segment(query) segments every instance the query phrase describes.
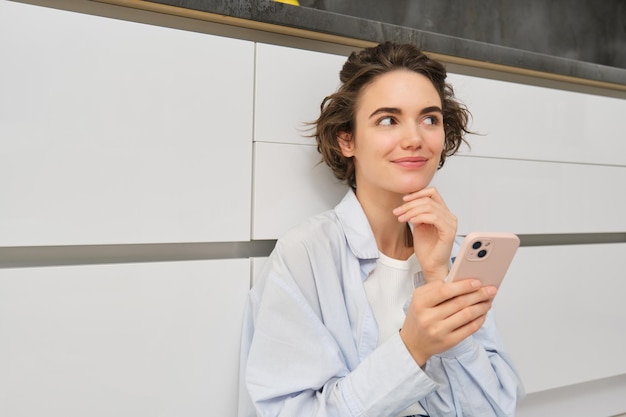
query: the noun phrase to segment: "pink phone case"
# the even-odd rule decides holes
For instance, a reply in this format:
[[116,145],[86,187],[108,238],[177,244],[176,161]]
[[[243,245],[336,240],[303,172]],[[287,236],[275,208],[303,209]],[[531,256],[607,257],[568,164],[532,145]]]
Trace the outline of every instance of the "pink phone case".
[[470,278],[477,278],[485,285],[499,287],[519,246],[520,240],[515,234],[511,233],[473,232],[465,237],[449,274],[448,281]]

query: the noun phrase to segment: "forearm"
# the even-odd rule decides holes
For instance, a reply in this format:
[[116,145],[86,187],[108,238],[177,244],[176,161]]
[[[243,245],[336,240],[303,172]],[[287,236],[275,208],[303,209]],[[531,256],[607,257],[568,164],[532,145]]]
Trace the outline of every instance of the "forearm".
[[[349,417],[367,415],[394,415],[416,402],[435,390],[437,386],[415,363],[398,336],[393,338],[378,348],[366,358],[351,372],[330,378],[320,387],[312,386],[293,393],[286,392],[294,385],[284,381],[271,381],[273,388],[273,395],[262,397],[256,387],[257,382],[253,381],[249,387],[252,398],[261,416],[285,416],[303,415],[320,417],[333,416]],[[271,379],[271,369],[267,368],[263,372]],[[318,366],[312,362],[308,365],[314,369]],[[260,370],[255,368],[252,373],[257,374]],[[250,364],[254,369],[257,364]]]
[[399,336],[397,334],[378,348],[346,378],[344,389],[357,399],[356,415],[392,415],[403,410],[435,390],[437,385],[416,363]]

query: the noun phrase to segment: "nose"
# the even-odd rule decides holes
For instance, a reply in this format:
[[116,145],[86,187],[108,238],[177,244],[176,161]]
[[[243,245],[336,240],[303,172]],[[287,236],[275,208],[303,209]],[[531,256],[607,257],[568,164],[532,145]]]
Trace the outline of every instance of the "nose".
[[402,139],[401,146],[405,149],[418,149],[422,146],[423,142],[422,132],[417,124],[407,124],[404,129],[402,133]]

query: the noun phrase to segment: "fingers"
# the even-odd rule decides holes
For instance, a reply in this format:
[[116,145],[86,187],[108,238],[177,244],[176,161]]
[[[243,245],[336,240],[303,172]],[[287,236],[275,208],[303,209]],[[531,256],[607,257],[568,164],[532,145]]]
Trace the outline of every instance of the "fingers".
[[429,198],[447,208],[445,203],[443,199],[437,189],[433,187],[428,187],[419,191],[412,193],[403,196],[403,201],[408,202],[419,199],[425,198]]
[[449,213],[449,211],[443,200],[434,187],[429,189],[425,189],[420,191],[403,197],[405,203],[393,210],[394,215],[398,216],[398,221],[405,222],[410,221],[412,217],[422,213],[435,213],[440,212],[445,213]]
[[[442,323],[445,327],[445,331],[453,333],[473,322],[474,322],[487,314],[491,307],[493,298],[489,298],[486,300],[471,304],[457,311],[453,314],[445,319]],[[477,327],[474,331],[478,330]],[[467,330],[471,330],[471,327]]]
[[462,325],[456,328],[450,335],[456,342],[456,344],[470,336],[476,332],[481,328],[485,321],[487,312],[483,313],[485,314],[480,315],[473,320],[466,322]]
[[465,279],[448,283],[441,281],[435,281],[417,288],[413,297],[421,299],[424,304],[428,307],[433,307],[442,304],[447,301],[454,300],[460,296],[473,293],[481,290],[482,284],[478,279]]
[[422,364],[431,356],[449,349],[480,329],[492,304],[496,289],[492,287],[480,287],[480,281],[473,279],[469,279],[452,283],[436,282],[428,283],[416,289],[411,304],[401,331],[401,338],[418,364]]
[[453,283],[430,283],[416,289],[414,300],[420,304],[415,313],[419,315],[427,314],[429,319],[432,323],[439,322],[441,326],[440,330],[446,333],[452,332],[478,319],[489,311],[497,291],[495,287],[490,286],[482,287],[480,281],[473,279],[468,279]]
[[424,279],[428,282],[444,279],[448,272],[449,259],[457,229],[457,217],[447,208],[436,188],[430,187],[404,196],[405,203],[393,210],[393,214],[397,217],[400,222],[412,224],[414,250],[424,274]]
[[435,188],[427,188],[403,197],[405,203],[393,210],[393,214],[397,217],[399,222],[410,222],[416,226],[423,224],[432,225],[443,232],[450,230],[456,232],[457,221],[456,217],[452,214]]

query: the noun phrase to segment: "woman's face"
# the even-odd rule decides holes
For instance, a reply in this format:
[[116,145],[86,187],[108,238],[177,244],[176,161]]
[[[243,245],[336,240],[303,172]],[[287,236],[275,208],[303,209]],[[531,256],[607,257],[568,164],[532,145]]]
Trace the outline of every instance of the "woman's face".
[[340,133],[339,140],[344,157],[353,157],[355,166],[357,194],[369,193],[373,196],[382,196],[380,192],[398,194],[402,195],[423,189],[430,183],[437,169],[444,144],[445,137],[440,97],[432,83],[424,76],[408,70],[396,70],[380,76],[362,90],[357,101],[354,132],[350,135]]

